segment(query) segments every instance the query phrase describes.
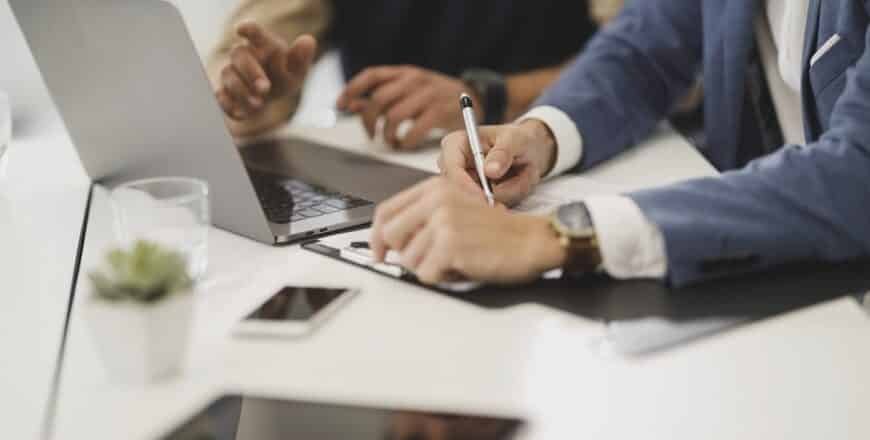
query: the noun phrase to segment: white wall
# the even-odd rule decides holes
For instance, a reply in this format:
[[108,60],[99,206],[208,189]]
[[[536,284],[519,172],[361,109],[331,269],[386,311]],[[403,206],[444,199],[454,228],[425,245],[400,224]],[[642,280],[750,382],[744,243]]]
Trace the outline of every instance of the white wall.
[[[10,94],[14,105],[15,115],[22,119],[40,112],[47,104],[47,97],[36,66],[33,62],[21,33],[8,6],[8,2],[4,0],[0,2],[0,88]],[[181,10],[198,50],[203,56],[211,49],[227,15],[238,0],[168,0]]]
[[[30,119],[39,117],[48,102],[44,87],[21,34],[8,7],[8,2],[4,0],[0,2],[0,48],[3,61],[0,65],[0,89],[10,93],[14,108],[13,116],[18,119],[16,126],[23,129],[34,124]],[[334,118],[333,107],[343,82],[340,65],[336,56],[333,54],[325,57],[312,71],[303,94],[303,100],[294,123],[323,125]],[[178,7],[184,18],[198,51],[204,59],[214,46],[227,17],[239,0],[166,0]]]
[[166,0],[178,7],[184,17],[199,52],[204,56],[211,50],[227,16],[239,0]]

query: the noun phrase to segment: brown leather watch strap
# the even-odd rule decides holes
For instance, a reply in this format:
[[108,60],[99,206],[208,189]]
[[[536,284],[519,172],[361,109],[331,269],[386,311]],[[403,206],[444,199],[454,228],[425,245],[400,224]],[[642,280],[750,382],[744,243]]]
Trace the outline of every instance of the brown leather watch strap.
[[602,263],[602,258],[598,243],[597,236],[593,236],[581,238],[571,238],[562,234],[561,241],[566,250],[567,258],[563,269],[566,274],[583,274],[593,272],[599,269]]

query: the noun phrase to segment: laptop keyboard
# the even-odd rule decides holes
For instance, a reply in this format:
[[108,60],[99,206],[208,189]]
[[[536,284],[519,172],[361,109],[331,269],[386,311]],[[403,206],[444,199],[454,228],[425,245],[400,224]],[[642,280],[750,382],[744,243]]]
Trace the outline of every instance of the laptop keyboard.
[[252,173],[252,179],[256,191],[269,221],[280,224],[290,223],[374,204],[366,200],[293,179],[279,180],[271,177],[259,176]]

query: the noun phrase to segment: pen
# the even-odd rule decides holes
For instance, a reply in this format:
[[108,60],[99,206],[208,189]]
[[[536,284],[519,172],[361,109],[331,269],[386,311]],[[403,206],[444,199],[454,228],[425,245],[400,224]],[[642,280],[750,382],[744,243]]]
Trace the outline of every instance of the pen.
[[460,104],[465,127],[468,137],[476,170],[484,193],[490,206],[495,205],[493,194],[489,183],[485,174],[484,165],[484,157],[478,133],[476,120],[474,115],[472,99],[467,95],[463,93],[460,98]]

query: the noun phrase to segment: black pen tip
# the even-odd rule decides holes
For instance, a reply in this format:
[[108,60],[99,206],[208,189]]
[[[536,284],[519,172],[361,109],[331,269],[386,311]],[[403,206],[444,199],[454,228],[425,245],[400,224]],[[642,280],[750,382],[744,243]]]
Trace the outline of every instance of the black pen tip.
[[471,98],[466,94],[462,94],[460,98],[460,103],[462,108],[469,108],[473,107],[473,104]]

